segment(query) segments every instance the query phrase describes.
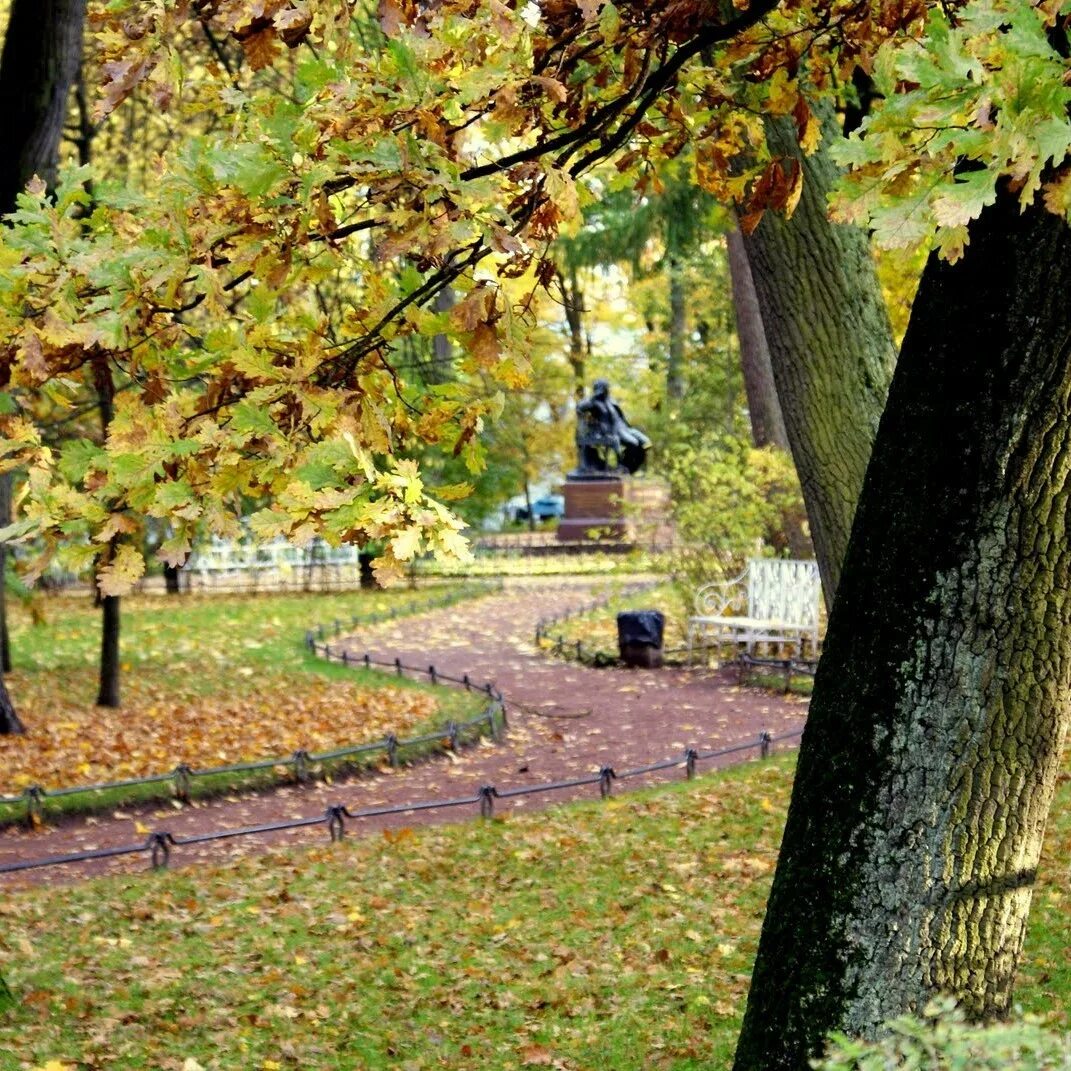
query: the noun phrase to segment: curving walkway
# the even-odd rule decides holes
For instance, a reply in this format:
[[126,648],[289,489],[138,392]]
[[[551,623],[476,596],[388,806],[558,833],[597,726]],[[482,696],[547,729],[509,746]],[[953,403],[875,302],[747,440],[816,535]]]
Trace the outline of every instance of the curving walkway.
[[[558,579],[512,586],[500,594],[370,627],[359,635],[331,642],[358,657],[364,654],[425,666],[459,677],[468,672],[474,682],[492,681],[504,693],[511,729],[499,746],[486,742],[458,755],[340,783],[285,787],[262,795],[218,798],[178,810],[171,807],[127,808],[115,814],[37,831],[11,830],[0,833],[0,863],[144,841],[146,827],[183,836],[316,815],[338,802],[351,810],[473,795],[486,783],[501,789],[588,775],[608,764],[622,770],[681,755],[688,746],[707,751],[758,735],[764,729],[776,734],[802,727],[807,711],[806,700],[739,688],[731,672],[701,669],[626,670],[596,669],[549,659],[534,651],[532,639],[536,619],[586,603],[604,582],[563,583]],[[325,839],[320,826],[307,830],[261,834],[173,850],[171,866],[211,863],[263,850],[268,845]],[[0,876],[2,885],[55,884],[102,872],[144,870],[146,856],[141,855]],[[417,812],[347,823],[347,834],[469,818],[479,813],[473,808]],[[588,787],[496,802],[495,814],[559,803],[569,798],[598,796],[597,788]],[[681,778],[678,770],[654,776]]]

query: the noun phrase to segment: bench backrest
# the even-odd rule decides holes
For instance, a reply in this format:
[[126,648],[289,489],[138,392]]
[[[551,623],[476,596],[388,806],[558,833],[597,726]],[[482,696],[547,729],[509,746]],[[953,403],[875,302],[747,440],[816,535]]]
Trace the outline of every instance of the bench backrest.
[[818,623],[821,585],[818,567],[815,561],[781,559],[754,559],[749,562],[747,572],[748,617],[816,627]]

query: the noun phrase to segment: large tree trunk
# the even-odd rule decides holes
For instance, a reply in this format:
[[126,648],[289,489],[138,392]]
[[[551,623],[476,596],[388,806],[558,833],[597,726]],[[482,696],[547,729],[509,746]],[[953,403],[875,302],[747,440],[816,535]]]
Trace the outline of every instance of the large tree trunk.
[[[66,116],[69,93],[80,67],[86,0],[13,0],[0,59],[0,111],[4,125],[4,150],[0,155],[0,214],[15,210],[17,195],[36,174],[50,186],[55,184],[58,150]],[[2,638],[2,662],[5,673],[11,668],[5,593],[2,586],[6,567],[6,547],[0,547],[0,634]],[[4,684],[0,680],[0,733],[24,732]],[[3,476],[7,514],[10,518],[10,473]]]
[[1016,199],[1004,193],[971,229],[966,257],[954,267],[932,260],[926,268],[868,470],[812,700],[779,862],[768,907],[735,1067],[740,1071],[802,1070],[831,1028],[868,1036],[893,1015],[920,1010],[935,993],[950,993],[977,1017],[1007,1010],[1071,704],[1071,545],[1066,537],[1071,489],[1071,228],[1038,208],[1020,215]]
[[0,156],[0,211],[12,210],[16,195],[36,173],[48,184],[54,184],[59,143],[66,117],[70,89],[77,76],[80,64],[86,0],[13,0],[0,63],[0,111],[4,124],[4,151]]
[[[744,241],[759,301],[784,421],[802,487],[827,604],[832,607],[856,505],[895,360],[895,349],[883,297],[876,277],[866,235],[860,228],[831,224],[827,218],[827,195],[840,173],[824,148],[808,157],[799,152],[792,118],[769,120],[766,137],[774,154],[801,159],[804,175],[803,192],[794,216],[787,221],[771,211]],[[815,105],[830,127],[831,111],[828,105]]]

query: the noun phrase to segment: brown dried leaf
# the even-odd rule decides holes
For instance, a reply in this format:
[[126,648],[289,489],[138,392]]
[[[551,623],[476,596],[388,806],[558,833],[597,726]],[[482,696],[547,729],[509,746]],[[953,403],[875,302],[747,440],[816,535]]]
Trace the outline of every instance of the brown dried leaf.
[[252,70],[256,71],[266,68],[272,64],[279,49],[279,36],[274,27],[269,26],[261,30],[242,37],[240,41],[243,51]]

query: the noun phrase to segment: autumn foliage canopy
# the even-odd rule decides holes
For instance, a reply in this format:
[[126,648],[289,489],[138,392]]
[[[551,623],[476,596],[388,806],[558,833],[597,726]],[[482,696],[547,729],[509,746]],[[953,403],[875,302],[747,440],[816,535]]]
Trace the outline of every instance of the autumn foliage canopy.
[[[31,183],[0,244],[0,293],[3,465],[28,473],[12,534],[41,548],[38,570],[58,552],[81,564],[96,560],[104,594],[125,592],[145,571],[138,535],[149,517],[168,526],[159,558],[181,564],[199,532],[234,535],[244,514],[259,537],[383,543],[385,575],[424,550],[463,555],[460,524],[447,506],[466,486],[427,488],[410,454],[416,444],[437,443],[480,468],[479,430],[501,404],[501,393],[524,383],[533,293],[550,278],[549,244],[575,226],[582,206],[617,185],[658,191],[663,161],[685,158],[695,183],[738,208],[747,228],[771,210],[791,213],[801,192],[800,164],[770,158],[762,133],[769,117],[791,117],[804,152],[817,152],[824,136],[812,105],[819,96],[848,102],[856,71],[873,78],[880,102],[853,137],[834,146],[850,173],[833,206],[836,218],[865,224],[890,245],[935,241],[950,259],[962,253],[967,227],[1003,181],[1063,213],[1071,206],[1062,3],[989,0],[927,6],[922,0],[756,0],[750,3],[472,0],[382,0],[374,11],[337,0],[115,0],[90,6],[99,121],[139,94],[179,132],[156,159],[146,188],[97,180],[90,169],[69,169],[55,192]],[[459,356],[454,376],[430,386],[406,374],[397,346],[407,335],[446,336]],[[54,435],[106,396],[113,410],[106,433]],[[452,309],[437,311],[432,300],[447,285],[459,296]],[[222,62],[221,42],[242,52],[241,67]],[[191,66],[191,41],[204,58]]]

